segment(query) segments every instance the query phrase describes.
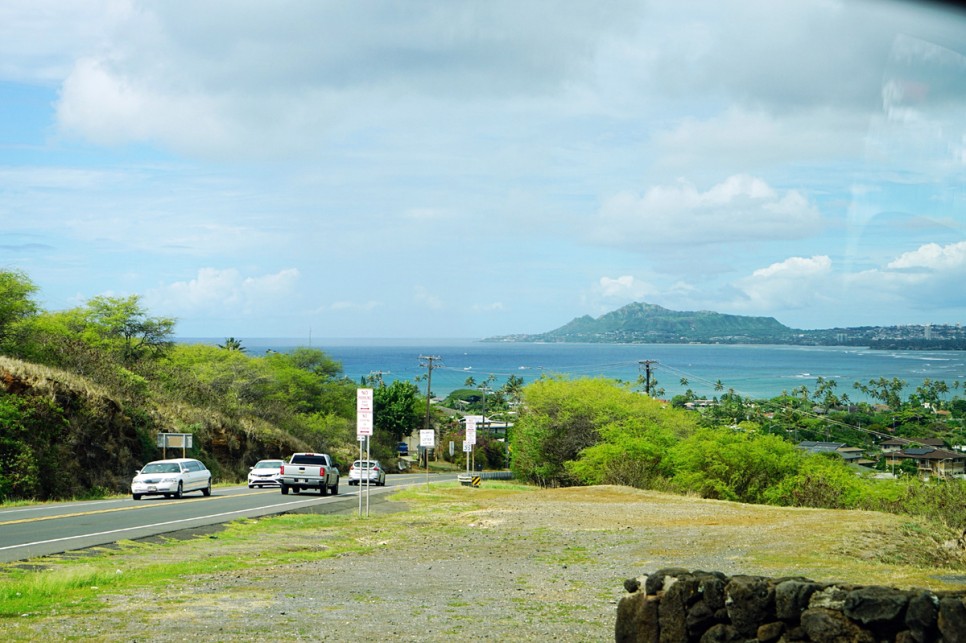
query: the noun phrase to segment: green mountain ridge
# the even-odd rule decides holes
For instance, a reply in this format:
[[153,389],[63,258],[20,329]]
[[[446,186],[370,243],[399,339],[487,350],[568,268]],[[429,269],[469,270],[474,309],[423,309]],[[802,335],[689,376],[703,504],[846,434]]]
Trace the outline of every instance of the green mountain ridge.
[[850,327],[813,330],[794,329],[783,324],[772,317],[732,315],[709,311],[673,311],[654,304],[635,302],[596,318],[585,314],[554,330],[535,334],[519,334],[493,337],[483,340],[490,342],[597,343],[677,343],[744,344],[845,345],[887,349],[966,350],[966,334],[960,325],[918,325]]

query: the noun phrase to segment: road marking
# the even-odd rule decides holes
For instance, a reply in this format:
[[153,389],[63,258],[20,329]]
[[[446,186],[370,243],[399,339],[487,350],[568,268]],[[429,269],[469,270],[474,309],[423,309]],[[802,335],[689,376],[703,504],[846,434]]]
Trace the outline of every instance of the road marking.
[[[164,507],[170,505],[160,504],[141,504],[135,505],[96,510],[37,517],[16,519],[4,521],[0,521],[0,526],[13,524],[17,524],[59,519],[123,511]],[[234,494],[230,495],[213,495],[209,497],[201,497],[183,498],[183,500],[191,502],[219,500],[234,498],[245,494]],[[253,493],[270,493],[272,490],[261,490]],[[114,501],[96,501],[99,502],[116,502]]]
[[315,500],[318,498],[306,498],[308,499],[280,503],[264,507],[257,507],[195,517],[118,529],[59,538],[14,545],[0,547],[0,551],[15,549],[93,537],[147,529],[185,523],[189,522],[242,514],[248,512],[307,503]]

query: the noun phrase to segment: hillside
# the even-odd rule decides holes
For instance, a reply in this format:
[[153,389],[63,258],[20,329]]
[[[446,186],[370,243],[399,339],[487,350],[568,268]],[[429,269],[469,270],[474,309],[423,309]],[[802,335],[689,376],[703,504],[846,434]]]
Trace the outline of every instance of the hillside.
[[177,431],[176,427],[191,427],[197,451],[215,475],[216,480],[239,479],[246,473],[244,462],[263,453],[304,450],[304,443],[256,418],[244,417],[228,418],[213,409],[202,409],[178,400],[142,399],[137,401],[125,400],[85,376],[0,355],[0,392],[8,394],[0,397],[0,425],[4,430],[0,451],[0,462],[5,473],[0,478],[0,496],[48,500],[111,493],[127,493],[133,473],[146,462],[162,456],[154,441],[158,431]]
[[784,343],[793,341],[804,332],[787,327],[773,318],[732,315],[708,311],[684,312],[670,310],[654,304],[633,303],[596,318],[586,315],[575,319],[561,327],[544,333],[528,335],[524,334],[490,338],[486,341],[567,342],[642,343]]

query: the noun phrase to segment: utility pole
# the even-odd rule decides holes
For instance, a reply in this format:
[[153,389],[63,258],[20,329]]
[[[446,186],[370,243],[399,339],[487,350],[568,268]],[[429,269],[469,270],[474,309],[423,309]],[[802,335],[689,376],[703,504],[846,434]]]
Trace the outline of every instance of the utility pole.
[[[434,367],[434,362],[442,361],[440,356],[432,356],[420,355],[419,359],[425,361],[419,366],[426,366],[428,370],[427,373],[427,391],[426,404],[425,429],[428,430],[431,428],[430,419],[431,391],[431,385],[432,371]],[[428,469],[428,448],[424,456],[426,459],[425,464]]]
[[651,360],[642,360],[638,363],[643,366],[645,370],[645,393],[650,396],[651,368],[651,364],[655,364],[658,362]]

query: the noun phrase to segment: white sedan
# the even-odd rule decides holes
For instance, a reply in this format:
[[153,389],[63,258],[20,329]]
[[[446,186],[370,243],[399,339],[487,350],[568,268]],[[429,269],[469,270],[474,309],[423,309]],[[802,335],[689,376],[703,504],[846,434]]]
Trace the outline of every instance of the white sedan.
[[378,460],[356,460],[350,467],[348,480],[350,485],[358,485],[368,478],[368,483],[372,485],[385,486],[386,474],[385,470]]
[[194,459],[180,458],[150,462],[137,472],[131,483],[131,492],[134,500],[138,500],[147,495],[162,495],[166,497],[181,498],[186,491],[201,491],[204,496],[211,496],[212,475],[203,463]]
[[268,485],[279,486],[278,476],[284,460],[278,459],[273,459],[269,460],[260,460],[251,468],[248,477],[248,488],[260,487]]

